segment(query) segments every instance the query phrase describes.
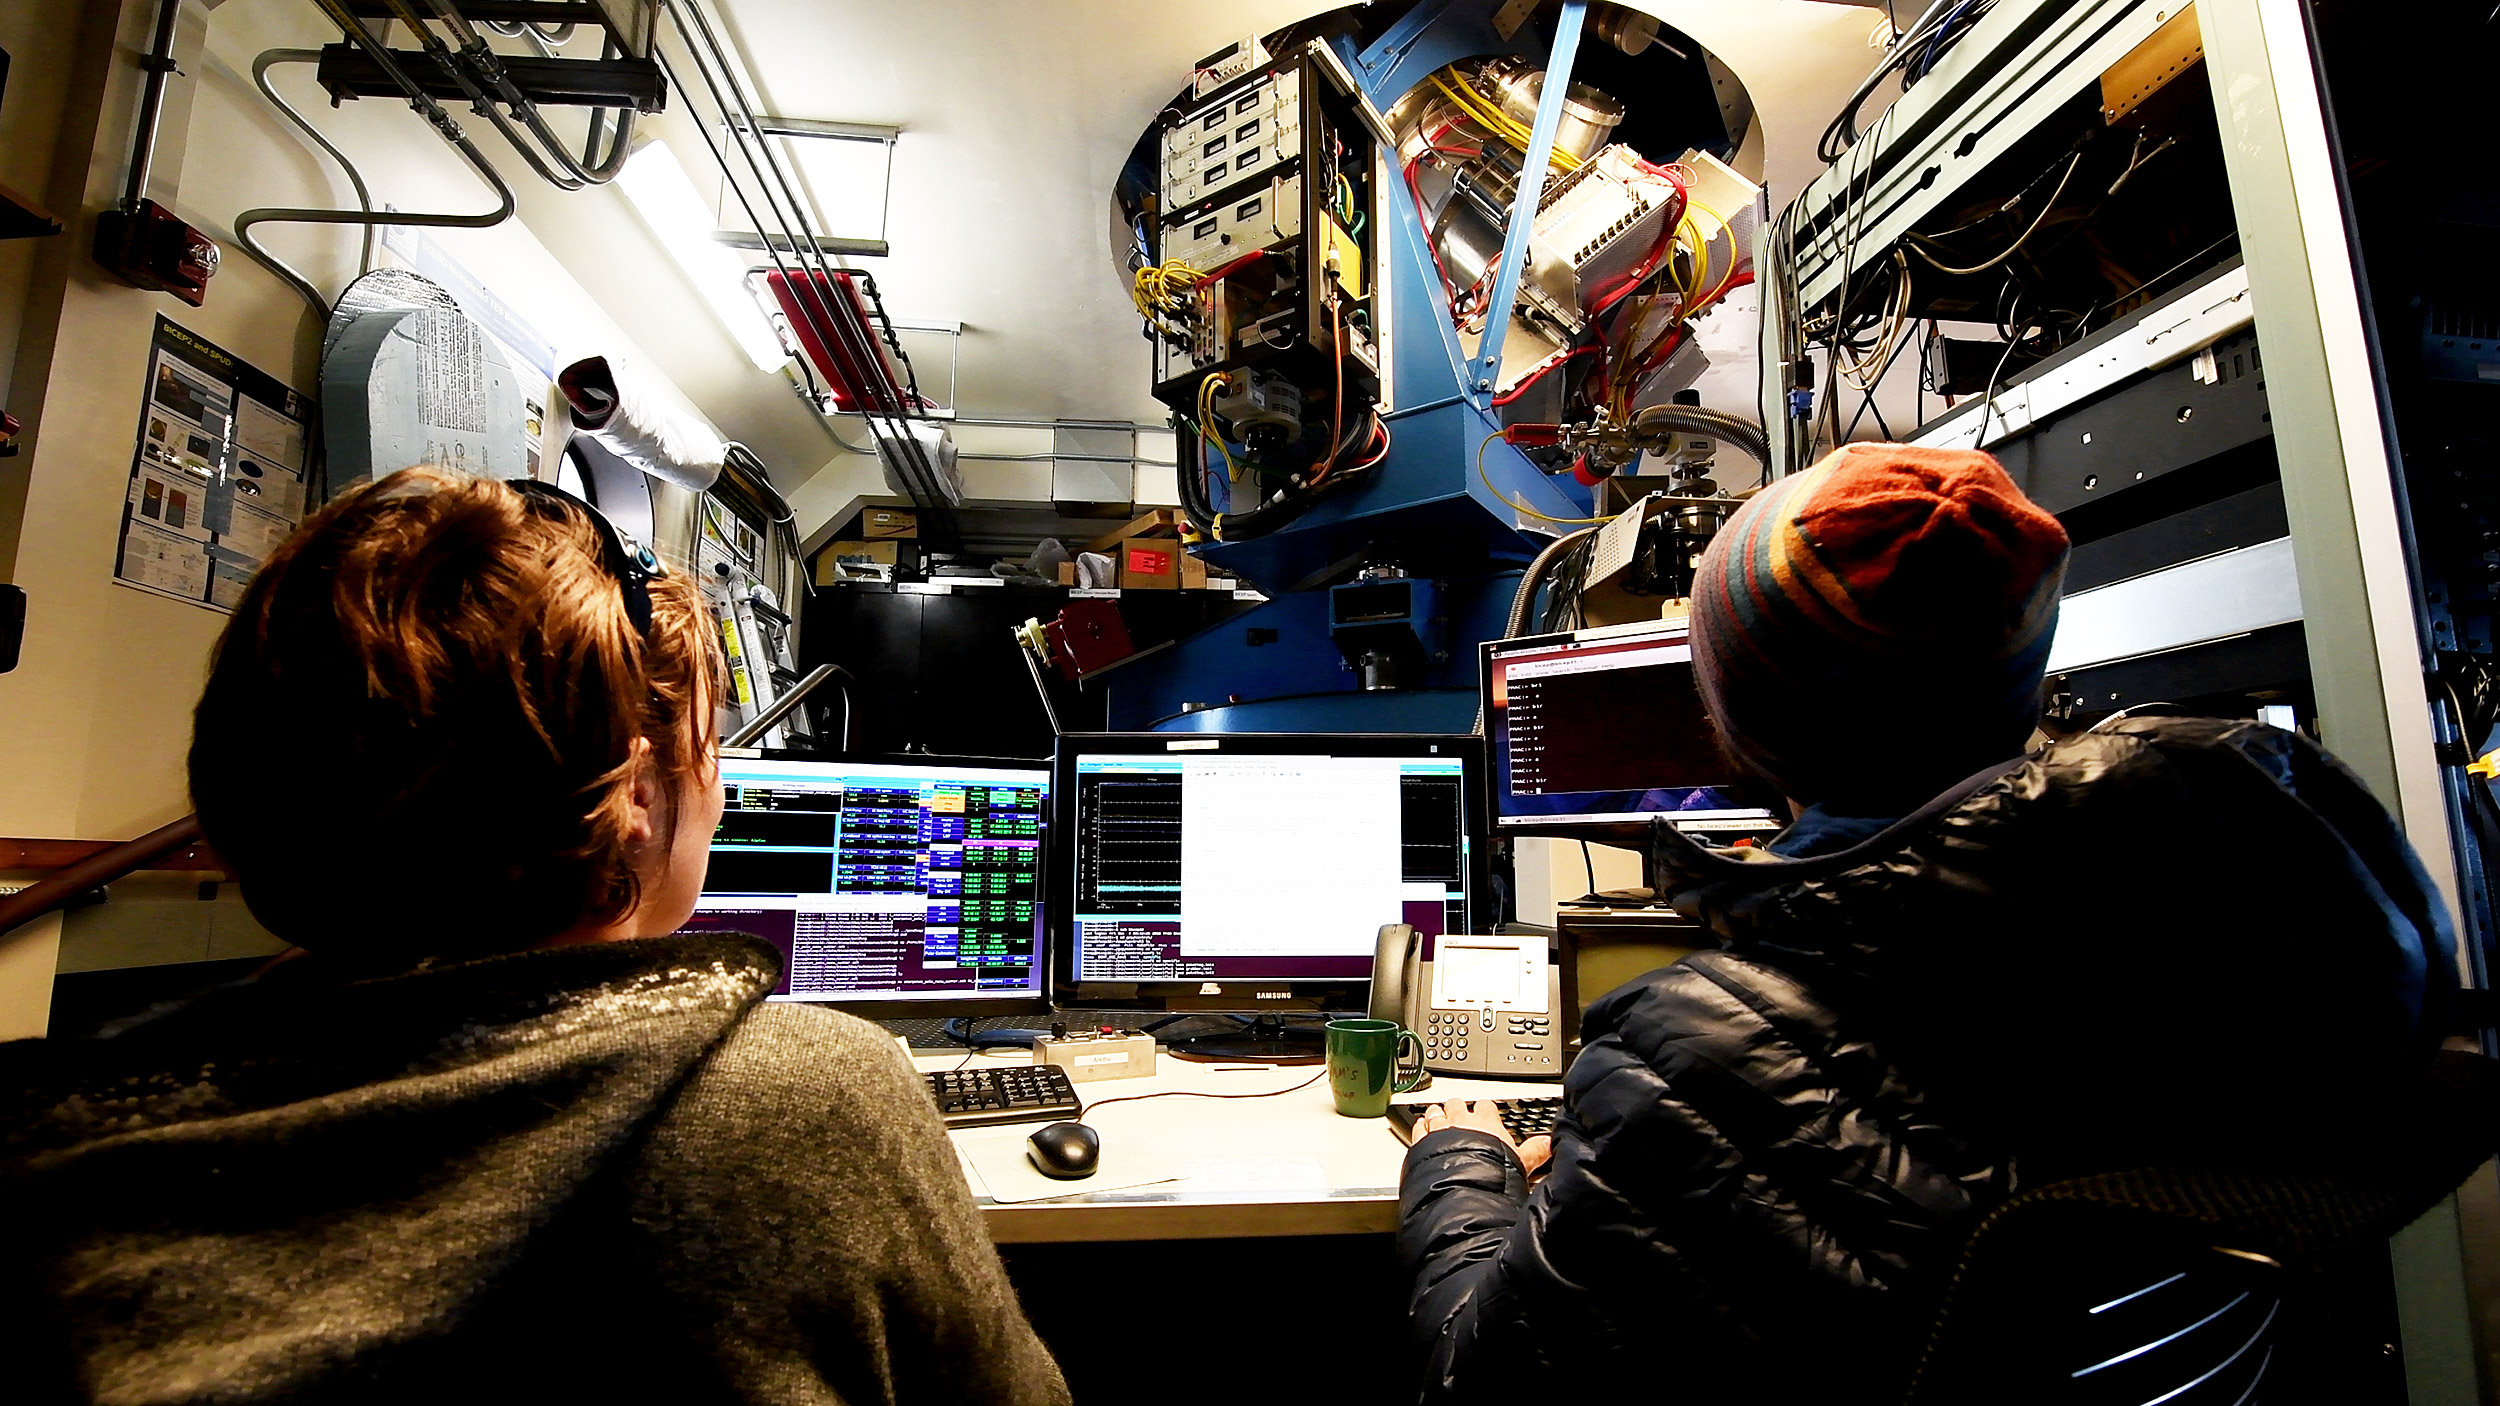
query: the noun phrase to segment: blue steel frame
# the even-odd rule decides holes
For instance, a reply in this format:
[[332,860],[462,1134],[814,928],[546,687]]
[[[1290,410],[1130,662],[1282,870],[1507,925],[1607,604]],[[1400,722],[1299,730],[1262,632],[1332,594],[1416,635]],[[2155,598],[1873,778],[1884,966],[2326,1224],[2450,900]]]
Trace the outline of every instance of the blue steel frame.
[[[1399,180],[1384,181],[1386,200],[1403,218],[1384,219],[1389,236],[1383,253],[1396,335],[1390,339],[1392,453],[1365,483],[1324,499],[1282,530],[1251,541],[1214,543],[1201,550],[1208,560],[1281,592],[1373,545],[1390,544],[1415,574],[1480,571],[1526,560],[1558,529],[1586,517],[1593,501],[1589,489],[1545,474],[1506,443],[1488,446],[1478,473],[1476,447],[1502,428],[1492,401],[1494,380],[1526,261],[1528,238],[1583,27],[1586,0],[1566,0],[1556,24],[1525,175],[1513,207],[1483,340],[1472,358],[1461,348],[1424,228],[1424,214]],[[1422,0],[1366,50],[1341,53],[1368,102],[1384,111],[1427,75],[1457,59],[1483,54],[1528,52],[1494,32],[1489,19],[1499,0]]]
[[1553,45],[1506,235],[1496,285],[1472,377],[1462,371],[1462,385],[1473,403],[1489,413],[1492,389],[1529,248],[1531,231],[1547,174],[1555,136],[1577,54],[1586,9],[1585,0],[1566,0],[1557,19]]
[[[1266,731],[1307,712],[1312,723],[1343,728],[1350,709],[1366,717],[1416,716],[1400,726],[1464,732],[1473,722],[1473,644],[1500,634],[1516,569],[1557,533],[1589,519],[1591,491],[1545,474],[1507,443],[1485,444],[1502,429],[1492,398],[1504,342],[1524,271],[1531,229],[1584,26],[1586,0],[1565,0],[1557,20],[1519,191],[1513,203],[1484,336],[1472,358],[1459,340],[1425,229],[1423,213],[1400,180],[1384,180],[1383,213],[1396,208],[1383,254],[1394,322],[1390,365],[1392,453],[1363,483],[1324,498],[1291,523],[1265,537],[1198,548],[1209,561],[1261,582],[1277,599],[1119,672],[1108,696],[1112,727]],[[1453,663],[1430,671],[1410,693],[1331,693],[1354,682],[1326,632],[1326,593],[1295,588],[1339,574],[1376,549],[1395,556],[1413,575],[1443,580]],[[1339,52],[1366,99],[1384,113],[1427,75],[1457,60],[1491,53],[1535,57],[1533,47],[1501,37],[1490,21],[1502,0],[1420,0],[1365,50],[1339,40]],[[1247,649],[1239,643],[1251,626],[1276,629],[1278,644]],[[1220,703],[1229,696],[1242,703],[1175,718],[1180,701]]]

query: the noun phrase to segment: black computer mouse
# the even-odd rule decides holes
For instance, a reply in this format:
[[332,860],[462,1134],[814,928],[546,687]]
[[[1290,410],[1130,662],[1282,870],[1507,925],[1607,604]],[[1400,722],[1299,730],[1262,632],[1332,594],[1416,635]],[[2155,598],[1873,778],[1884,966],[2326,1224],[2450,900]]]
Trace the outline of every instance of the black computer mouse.
[[1087,1125],[1070,1120],[1046,1125],[1028,1138],[1027,1157],[1042,1175],[1056,1179],[1079,1179],[1092,1176],[1097,1170],[1100,1147],[1098,1135]]

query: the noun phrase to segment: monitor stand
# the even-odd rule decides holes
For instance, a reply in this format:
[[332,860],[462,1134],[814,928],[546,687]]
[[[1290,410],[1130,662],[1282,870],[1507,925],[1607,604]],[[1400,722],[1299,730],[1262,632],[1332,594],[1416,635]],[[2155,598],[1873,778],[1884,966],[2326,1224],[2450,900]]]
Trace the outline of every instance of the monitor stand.
[[1288,1026],[1280,1014],[1262,1013],[1252,1016],[1226,1015],[1222,1018],[1238,1023],[1240,1030],[1208,1035],[1181,1037],[1167,1041],[1166,1052],[1175,1058],[1204,1062],[1234,1062],[1297,1065],[1322,1063],[1325,1059],[1325,1032],[1317,1026]]
[[1018,1047],[1031,1048],[1036,1041],[1049,1035],[1050,1031],[1035,1029],[999,1029],[977,1032],[972,1029],[973,1018],[968,1017],[952,1017],[944,1022],[942,1029],[946,1037],[969,1049],[979,1049]]

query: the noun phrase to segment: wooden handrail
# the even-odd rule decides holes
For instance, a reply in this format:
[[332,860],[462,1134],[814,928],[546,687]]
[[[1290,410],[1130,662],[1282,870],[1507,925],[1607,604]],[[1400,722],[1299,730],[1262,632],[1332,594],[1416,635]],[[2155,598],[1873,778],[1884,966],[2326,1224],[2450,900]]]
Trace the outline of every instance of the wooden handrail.
[[[119,843],[75,841],[0,840],[0,869],[56,867],[54,872],[26,888],[0,898],[0,936],[94,889],[143,869],[223,869],[202,842],[197,816],[186,816],[134,840]],[[68,858],[57,867],[43,861],[48,855]]]
[[[113,849],[123,842],[12,837],[0,837],[0,873],[15,871],[44,871],[61,869]],[[167,871],[226,871],[225,862],[203,842],[196,842],[177,852],[154,859],[146,868]]]

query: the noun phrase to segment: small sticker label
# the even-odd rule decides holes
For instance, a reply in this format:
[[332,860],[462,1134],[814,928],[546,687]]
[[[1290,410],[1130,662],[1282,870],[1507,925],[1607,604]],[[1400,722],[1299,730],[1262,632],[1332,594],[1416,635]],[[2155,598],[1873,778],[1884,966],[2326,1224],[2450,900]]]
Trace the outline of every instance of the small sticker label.
[[1120,599],[1121,591],[1117,588],[1071,588],[1068,599]]
[[1130,1062],[1131,1055],[1125,1051],[1115,1053],[1079,1055],[1074,1058],[1074,1064],[1079,1067],[1095,1066]]

